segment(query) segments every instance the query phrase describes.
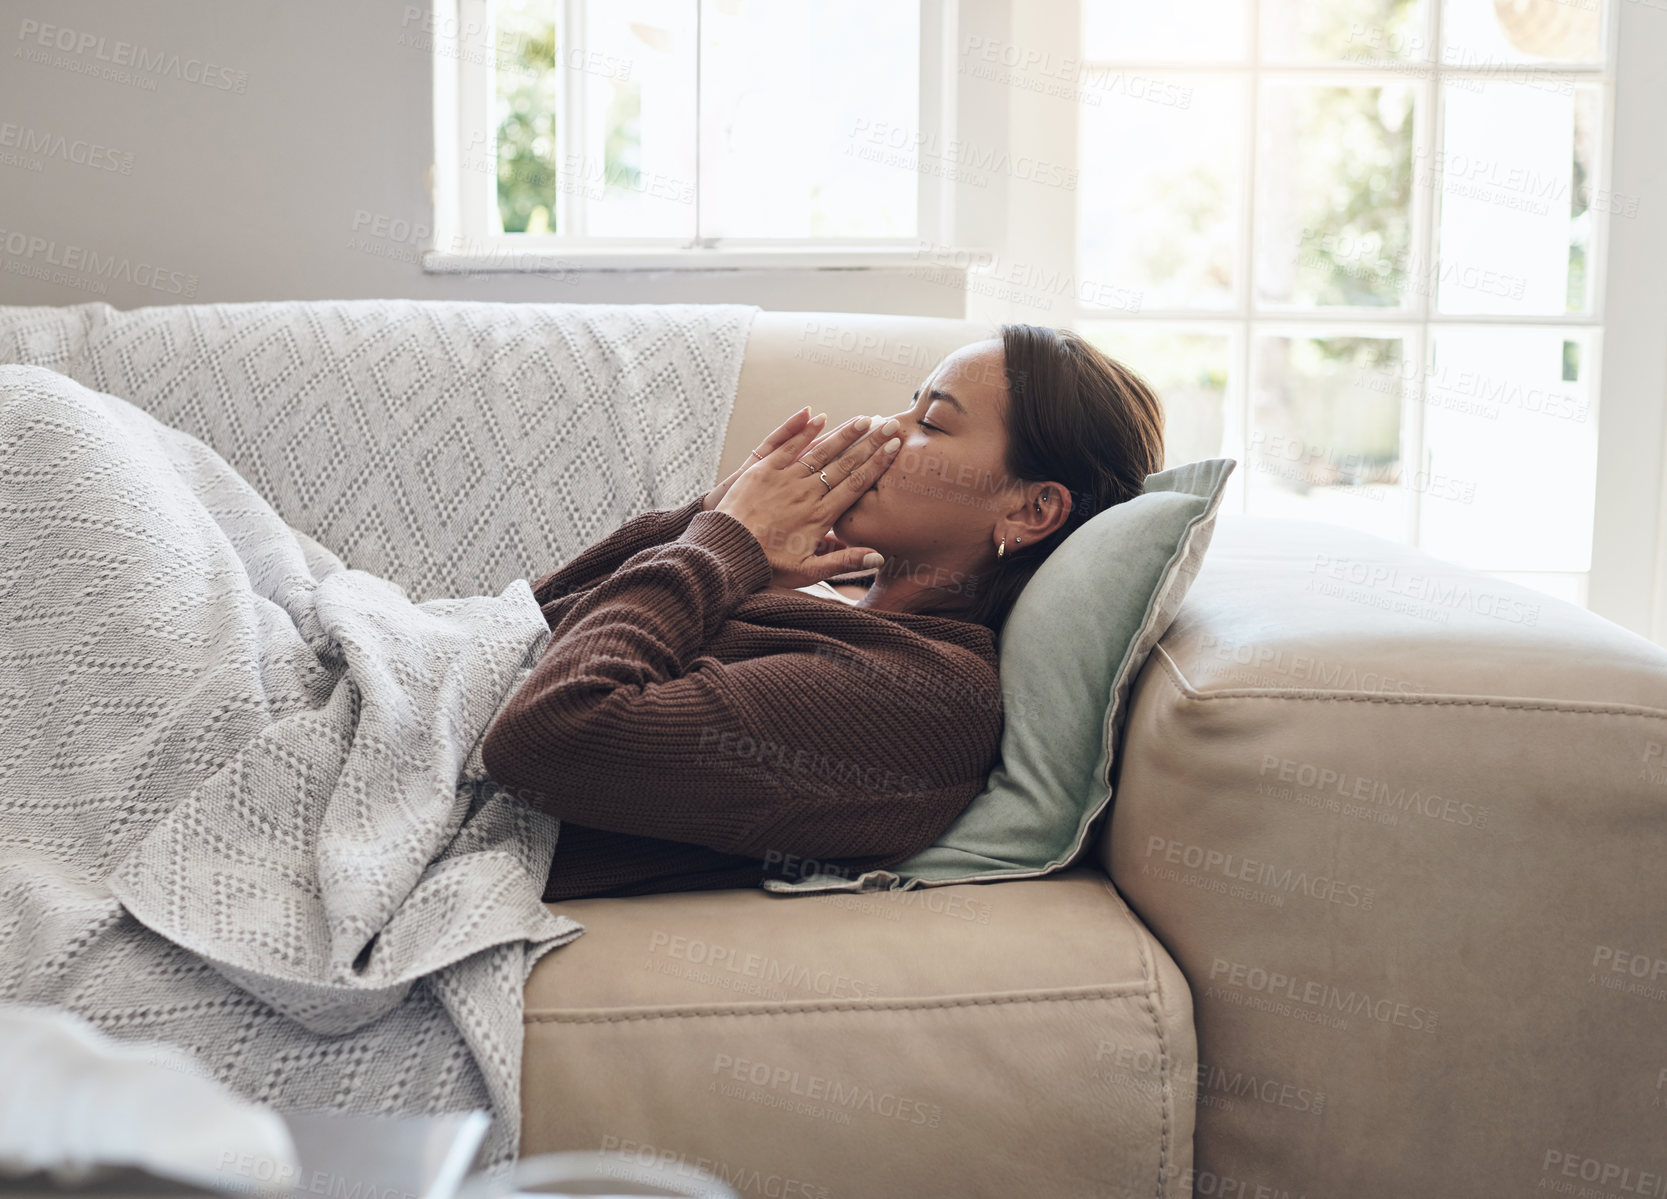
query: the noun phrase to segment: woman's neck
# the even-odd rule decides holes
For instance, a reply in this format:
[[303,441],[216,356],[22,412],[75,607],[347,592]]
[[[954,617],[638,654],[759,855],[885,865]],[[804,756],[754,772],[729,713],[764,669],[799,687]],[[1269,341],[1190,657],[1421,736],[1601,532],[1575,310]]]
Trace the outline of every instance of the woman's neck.
[[966,584],[961,582],[945,587],[935,587],[918,581],[906,573],[887,574],[883,567],[875,575],[865,594],[857,601],[857,605],[885,611],[935,615],[956,618],[970,606],[970,594],[965,590]]

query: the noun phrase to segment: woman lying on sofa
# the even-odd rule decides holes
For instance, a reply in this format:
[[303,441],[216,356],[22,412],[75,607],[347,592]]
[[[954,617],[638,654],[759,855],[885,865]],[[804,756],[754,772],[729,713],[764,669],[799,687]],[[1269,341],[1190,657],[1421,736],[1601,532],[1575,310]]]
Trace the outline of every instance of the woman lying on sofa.
[[[644,512],[532,586],[553,633],[539,663],[486,730],[481,758],[496,783],[562,822],[544,899],[757,886],[765,876],[794,877],[819,870],[846,876],[898,863],[931,845],[983,788],[998,756],[1002,724],[996,638],[1019,591],[1057,545],[1093,513],[1136,496],[1163,461],[1160,401],[1137,376],[1069,331],[1010,323],[997,338],[955,350],[931,371],[908,408],[887,419],[859,417],[829,431],[802,408],[759,445],[742,468],[681,508]],[[833,587],[827,580],[866,571],[868,580]]]

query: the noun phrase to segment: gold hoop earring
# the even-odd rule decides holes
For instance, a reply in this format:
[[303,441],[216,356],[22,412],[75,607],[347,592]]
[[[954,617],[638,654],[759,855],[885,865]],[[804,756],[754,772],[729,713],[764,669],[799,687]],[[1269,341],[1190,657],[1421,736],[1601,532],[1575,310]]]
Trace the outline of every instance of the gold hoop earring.
[[1003,557],[1005,549],[1005,537],[1004,535],[998,548],[998,558]]

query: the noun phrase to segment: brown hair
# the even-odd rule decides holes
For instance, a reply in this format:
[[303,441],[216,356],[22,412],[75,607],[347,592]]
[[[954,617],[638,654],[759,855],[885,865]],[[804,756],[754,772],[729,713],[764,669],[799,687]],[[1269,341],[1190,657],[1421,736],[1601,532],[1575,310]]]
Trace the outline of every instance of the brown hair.
[[1013,603],[1043,561],[1075,530],[1097,513],[1142,494],[1146,476],[1161,470],[1164,456],[1164,413],[1158,396],[1141,376],[1070,330],[1010,322],[999,326],[1009,398],[1005,418],[1008,439],[1005,466],[1009,480],[1020,482],[1056,480],[1068,488],[1073,505],[1064,524],[1037,542],[1015,546],[1011,541],[990,570],[979,577],[970,607],[955,616],[989,627],[999,636]]

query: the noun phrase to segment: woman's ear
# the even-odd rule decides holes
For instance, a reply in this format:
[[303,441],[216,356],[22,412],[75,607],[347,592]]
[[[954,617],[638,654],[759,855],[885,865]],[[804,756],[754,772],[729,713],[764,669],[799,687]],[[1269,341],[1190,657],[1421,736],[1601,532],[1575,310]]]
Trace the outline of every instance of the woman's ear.
[[1072,501],[1070,491],[1056,482],[1027,483],[1016,498],[1015,505],[1004,514],[1003,522],[997,525],[997,533],[1006,535],[1016,547],[1039,542],[1063,526],[1071,510]]
[[1022,494],[1021,506],[1009,513],[1008,518],[1016,530],[1016,535],[1026,542],[1039,541],[1063,526],[1068,518],[1072,505],[1070,490],[1052,481],[1027,485]]

